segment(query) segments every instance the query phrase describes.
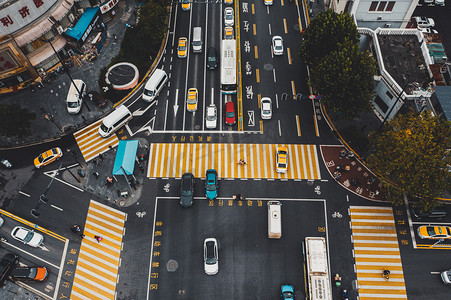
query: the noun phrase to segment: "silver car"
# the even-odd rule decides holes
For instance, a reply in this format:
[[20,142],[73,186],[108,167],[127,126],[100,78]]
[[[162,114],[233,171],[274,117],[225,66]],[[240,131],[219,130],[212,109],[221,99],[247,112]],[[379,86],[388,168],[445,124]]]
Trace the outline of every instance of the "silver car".
[[229,7],[226,7],[224,11],[224,25],[227,26],[234,26],[234,12],[233,8]]

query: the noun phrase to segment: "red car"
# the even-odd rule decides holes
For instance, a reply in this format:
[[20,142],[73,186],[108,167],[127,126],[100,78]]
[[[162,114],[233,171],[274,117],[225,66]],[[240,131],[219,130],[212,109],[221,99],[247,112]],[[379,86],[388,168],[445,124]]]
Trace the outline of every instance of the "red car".
[[236,122],[236,116],[233,102],[231,101],[226,103],[225,121],[227,125],[234,125]]

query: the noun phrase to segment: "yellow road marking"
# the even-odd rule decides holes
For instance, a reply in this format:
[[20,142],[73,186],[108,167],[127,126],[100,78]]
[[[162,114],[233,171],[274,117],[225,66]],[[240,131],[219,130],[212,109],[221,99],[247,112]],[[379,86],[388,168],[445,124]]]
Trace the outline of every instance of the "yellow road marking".
[[256,25],[254,22],[253,27],[253,35],[256,35]]
[[252,12],[253,16],[255,13],[255,6],[253,2],[251,6]]
[[257,96],[258,104],[258,108],[261,108],[261,94],[258,94]]
[[300,120],[299,115],[296,115],[296,124],[298,135],[298,136],[302,136],[301,135]]
[[290,66],[292,63],[291,55],[291,51],[290,48],[287,48],[288,58]]
[[292,91],[292,95],[296,95],[295,85],[294,81],[291,81]]
[[260,125],[260,131],[263,135],[263,121],[261,120],[259,121]]
[[37,225],[19,217],[9,212],[2,209],[0,209],[0,212],[4,215],[13,219],[21,223],[29,226],[44,233],[57,239],[63,241],[61,242],[66,242],[67,238],[66,238],[55,233]]
[[256,80],[258,84],[260,82],[259,69],[256,69]]
[[287,34],[288,33],[287,30],[287,23],[285,18],[283,18],[284,28],[285,33]]
[[258,47],[256,44],[254,47],[255,55],[255,59],[258,59]]

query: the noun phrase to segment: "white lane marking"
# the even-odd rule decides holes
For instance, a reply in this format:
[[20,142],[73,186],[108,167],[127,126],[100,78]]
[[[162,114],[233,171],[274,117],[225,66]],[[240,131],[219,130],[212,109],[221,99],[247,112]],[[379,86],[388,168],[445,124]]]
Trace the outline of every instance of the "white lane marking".
[[19,193],[25,196],[30,197],[30,195],[25,193],[21,191],[19,191]]
[[273,79],[275,83],[277,82],[275,70],[275,68],[273,68]]
[[281,127],[280,120],[278,120],[278,126],[279,136],[283,135],[281,133]]
[[51,207],[52,207],[58,210],[63,211],[63,209],[56,206],[52,204]]

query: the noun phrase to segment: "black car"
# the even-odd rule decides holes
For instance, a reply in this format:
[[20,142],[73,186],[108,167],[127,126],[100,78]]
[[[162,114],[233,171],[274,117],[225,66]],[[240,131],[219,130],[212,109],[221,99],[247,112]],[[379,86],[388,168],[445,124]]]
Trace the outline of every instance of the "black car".
[[1,285],[18,262],[18,256],[12,253],[7,253],[9,254],[4,255],[2,259],[0,261],[0,285]]
[[190,173],[184,173],[182,176],[181,184],[181,188],[180,205],[185,208],[189,207],[193,205],[194,182],[194,175]]
[[444,205],[437,205],[439,206],[435,206],[430,212],[420,210],[422,209],[416,208],[414,205],[411,209],[411,213],[412,217],[419,220],[422,219],[433,219],[438,220],[442,219],[446,217],[447,213],[446,209]]
[[216,48],[212,47],[211,46],[208,50],[207,61],[207,65],[208,69],[212,70],[216,68],[218,65],[218,57]]

